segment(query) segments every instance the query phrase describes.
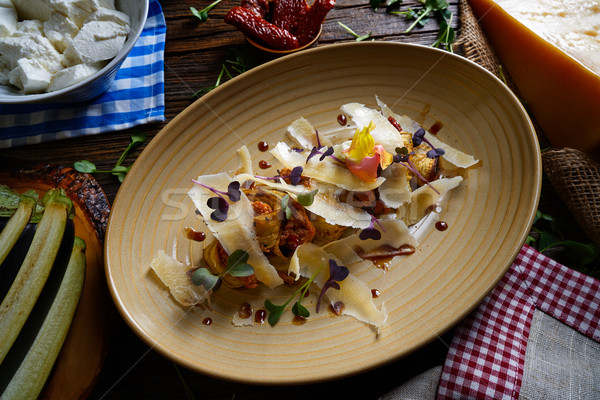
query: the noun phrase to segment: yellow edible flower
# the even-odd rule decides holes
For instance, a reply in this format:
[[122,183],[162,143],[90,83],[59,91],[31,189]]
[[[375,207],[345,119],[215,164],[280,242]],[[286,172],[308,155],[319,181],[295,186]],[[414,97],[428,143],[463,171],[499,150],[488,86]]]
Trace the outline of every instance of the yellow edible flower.
[[352,140],[351,146],[344,152],[346,156],[346,165],[351,172],[365,182],[369,183],[376,180],[379,165],[383,170],[393,162],[393,156],[389,153],[380,145],[375,145],[371,132],[375,129],[375,124],[371,121],[368,126],[361,129],[357,129]]

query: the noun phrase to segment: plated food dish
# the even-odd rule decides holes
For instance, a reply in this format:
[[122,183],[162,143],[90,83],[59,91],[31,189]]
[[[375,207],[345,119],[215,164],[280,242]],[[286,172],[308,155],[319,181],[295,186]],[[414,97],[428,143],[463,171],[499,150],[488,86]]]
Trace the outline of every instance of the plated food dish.
[[[176,117],[145,149],[125,180],[117,196],[109,224],[106,251],[106,271],[112,295],[122,315],[139,336],[164,355],[193,370],[226,379],[256,383],[301,383],[322,381],[364,371],[402,356],[440,335],[468,313],[499,280],[523,244],[536,209],[540,185],[539,151],[532,126],[519,102],[502,83],[481,68],[457,56],[420,46],[391,43],[352,43],[308,50],[265,64],[213,91]],[[194,178],[238,169],[237,149],[245,145],[252,157],[254,172],[272,176],[278,172],[259,169],[258,161],[278,165],[272,155],[259,149],[261,142],[273,149],[285,136],[290,123],[304,117],[317,130],[325,132],[341,126],[337,119],[342,104],[357,103],[376,109],[376,96],[397,114],[405,114],[429,130],[439,129],[436,137],[455,148],[475,156],[481,161],[464,172],[462,184],[455,188],[440,216],[448,225],[446,230],[430,230],[411,256],[389,262],[387,269],[367,266],[351,273],[380,295],[372,301],[379,307],[384,304],[388,318],[380,331],[353,318],[328,312],[313,313],[305,324],[294,323],[289,303],[285,316],[273,326],[267,323],[235,327],[233,319],[244,302],[256,307],[268,299],[282,305],[290,295],[290,288],[281,285],[271,289],[263,285],[239,291],[224,285],[213,294],[210,307],[186,307],[179,304],[149,266],[160,251],[190,266],[198,261],[205,242],[189,240],[190,229],[200,229],[203,219],[188,194]],[[313,288],[305,306],[314,311],[317,291]]]

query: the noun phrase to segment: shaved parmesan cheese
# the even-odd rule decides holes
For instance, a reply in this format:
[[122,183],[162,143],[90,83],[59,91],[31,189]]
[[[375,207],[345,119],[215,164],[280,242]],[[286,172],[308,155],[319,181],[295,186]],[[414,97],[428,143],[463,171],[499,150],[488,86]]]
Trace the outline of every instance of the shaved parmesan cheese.
[[358,233],[346,237],[328,244],[323,247],[328,253],[338,257],[346,266],[363,259],[358,256],[361,254],[367,254],[372,251],[383,246],[388,246],[392,248],[397,249],[404,245],[410,245],[414,247],[418,245],[417,241],[410,233],[408,228],[404,222],[400,220],[390,219],[380,221],[383,230],[377,224],[375,225],[382,233],[381,239],[377,240],[368,239],[366,240],[361,240]]
[[306,149],[312,149],[313,147],[328,146],[332,145],[331,141],[324,137],[320,137],[317,141],[317,130],[311,125],[309,121],[304,118],[300,118],[289,125],[287,130],[291,137],[301,146]]
[[[236,202],[229,202],[228,217],[224,222],[213,221],[210,216],[213,210],[206,205],[208,198],[216,196],[213,192],[199,185],[194,185],[188,193],[195,205],[202,215],[208,227],[221,244],[225,250],[229,254],[238,249],[245,250],[249,255],[248,263],[254,268],[256,277],[259,281],[272,288],[281,284],[282,280],[275,269],[261,250],[257,240],[254,228],[254,215],[251,203],[242,191],[240,200]],[[227,191],[227,186],[232,180],[227,173],[221,173],[214,175],[206,175],[198,177],[197,181],[203,184],[222,191]]]
[[282,164],[288,168],[292,169],[297,166],[303,166],[303,175],[316,179],[320,181],[333,184],[350,191],[366,191],[374,189],[380,186],[386,178],[379,177],[374,183],[366,183],[349,171],[344,164],[340,164],[336,161],[328,157],[321,161],[316,157],[311,158],[307,163],[305,154],[299,153],[293,150],[284,142],[279,142],[271,152]]
[[341,111],[350,116],[352,120],[358,128],[364,128],[372,121],[375,125],[375,129],[370,132],[376,144],[383,145],[387,152],[394,153],[396,147],[404,147],[406,140],[411,138],[407,135],[402,136],[395,127],[390,123],[386,117],[376,110],[368,108],[362,104],[356,103],[349,103],[341,106]]
[[239,163],[238,174],[244,173],[254,175],[252,164],[252,159],[248,148],[244,145],[237,150],[238,160],[239,158]]
[[[428,213],[432,206],[437,204],[441,197],[451,190],[457,187],[462,180],[462,177],[458,176],[451,178],[443,178],[430,182],[431,186],[424,185],[422,186],[411,193],[411,201],[398,209],[398,217],[404,221],[408,225],[414,224],[423,218]],[[430,186],[436,189],[440,193],[436,193]]]
[[[349,315],[359,320],[367,323],[375,327],[378,333],[380,333],[384,325],[387,315],[383,306],[379,310],[375,304],[374,304],[371,291],[363,282],[350,273],[343,281],[339,282],[340,289],[338,290],[331,288],[324,293],[332,305],[339,301],[345,304],[341,315]],[[290,263],[290,270],[294,270],[298,274],[304,277],[309,278],[318,272],[313,282],[321,288],[329,277],[329,259],[333,259],[339,264],[341,263],[337,259],[322,248],[310,243],[305,243],[297,248]]]
[[159,250],[157,255],[149,265],[164,285],[168,287],[172,296],[174,297],[176,301],[185,306],[193,306],[202,303],[208,297],[209,293],[203,286],[197,286],[192,283],[190,278],[188,272],[195,269],[166,255],[163,250]]
[[324,218],[328,224],[345,226],[363,229],[369,226],[371,219],[371,215],[364,210],[352,206],[346,203],[340,202],[337,196],[339,189],[334,186],[323,183],[317,183],[315,187],[318,191],[311,206],[304,207],[314,213]]
[[[472,156],[456,149],[438,139],[436,135],[430,134],[425,137],[434,147],[443,149],[446,153],[441,157],[443,158],[455,166],[461,168],[467,168],[478,163],[478,160]],[[384,103],[377,97],[377,102],[383,115],[387,118],[391,116],[398,122],[402,129],[409,133],[414,134],[421,126],[413,120],[407,116],[401,116],[395,113]]]
[[382,176],[386,179],[379,188],[380,199],[384,202],[385,206],[391,208],[397,208],[408,202],[411,200],[411,190],[408,176],[406,168],[398,163],[396,163],[389,166],[383,171]]

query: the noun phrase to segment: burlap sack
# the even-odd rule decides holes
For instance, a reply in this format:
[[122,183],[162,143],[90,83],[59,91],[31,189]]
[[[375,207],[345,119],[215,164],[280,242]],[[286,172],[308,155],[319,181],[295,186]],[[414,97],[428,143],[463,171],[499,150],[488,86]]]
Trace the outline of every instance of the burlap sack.
[[542,162],[544,171],[562,200],[567,205],[578,222],[595,243],[600,247],[600,158],[582,152],[574,149],[564,148],[565,149],[547,151],[542,154]]
[[[542,157],[543,171],[549,178],[556,191],[575,217],[582,228],[595,243],[600,247],[600,160],[594,156],[588,155],[577,150],[566,148],[544,152]],[[456,41],[456,48],[467,58],[479,64],[503,80],[519,98],[519,91],[513,83],[508,72],[502,67],[499,59],[493,50],[478,22],[467,0],[460,0],[459,7],[461,28],[460,33]],[[542,149],[549,148],[549,143],[534,118],[530,115],[536,131]]]

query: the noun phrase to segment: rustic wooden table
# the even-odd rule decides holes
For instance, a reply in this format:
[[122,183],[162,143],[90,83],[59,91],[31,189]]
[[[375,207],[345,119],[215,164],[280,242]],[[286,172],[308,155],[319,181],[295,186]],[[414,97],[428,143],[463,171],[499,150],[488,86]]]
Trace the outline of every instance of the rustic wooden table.
[[[361,375],[327,383],[289,387],[265,387],[223,381],[185,370],[155,352],[135,336],[116,313],[116,322],[109,352],[91,399],[204,399],[321,398],[333,396],[353,398],[374,399],[422,371],[443,363],[452,336],[450,332],[408,357]],[[194,92],[214,85],[222,65],[230,56],[232,49],[247,51],[260,63],[268,61],[271,57],[252,48],[238,31],[223,22],[223,18],[229,9],[239,4],[239,0],[224,0],[210,12],[208,21],[202,23],[190,13],[190,5],[202,10],[210,1],[185,1],[161,0],[167,24],[167,36],[165,56],[165,122],[145,125],[133,129],[0,151],[0,157],[8,156],[68,166],[81,159],[89,159],[101,169],[110,169],[128,143],[133,130],[147,133],[147,142],[128,155],[123,165],[131,165],[144,147],[166,124],[195,100]],[[434,18],[424,28],[417,28],[409,34],[403,33],[409,24],[403,17],[386,13],[384,7],[374,11],[366,0],[338,0],[335,8],[328,15],[323,27],[323,32],[315,46],[321,46],[355,39],[337,23],[342,22],[360,35],[371,33],[372,39],[415,43],[429,45],[435,41],[439,28]],[[119,181],[112,175],[97,175],[97,179],[112,203],[119,188]],[[458,0],[449,1],[454,16],[453,25],[458,31]],[[405,0],[398,10],[420,7],[416,1]]]

